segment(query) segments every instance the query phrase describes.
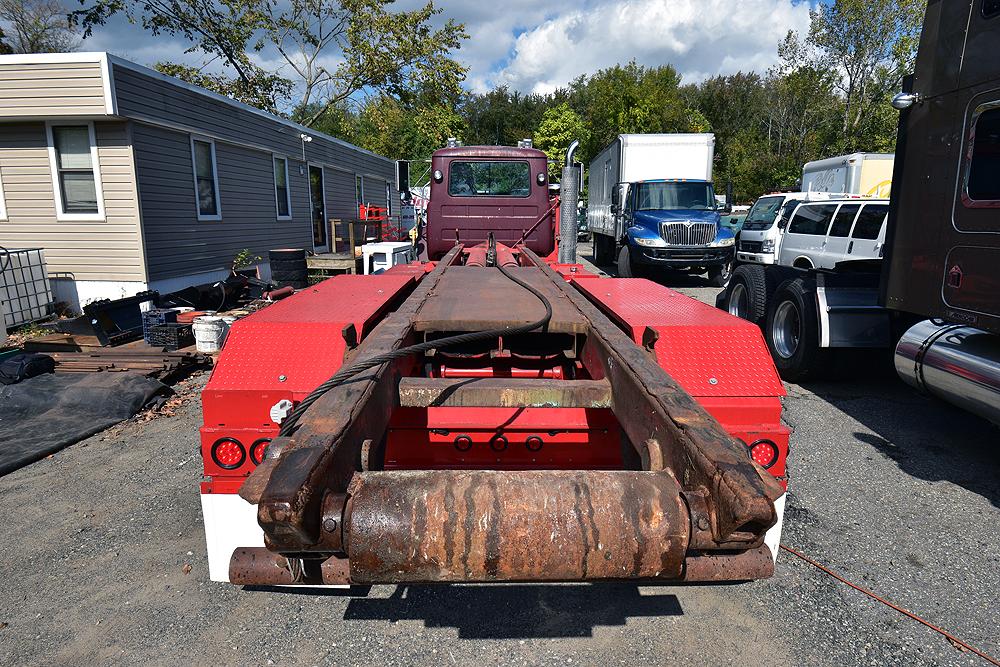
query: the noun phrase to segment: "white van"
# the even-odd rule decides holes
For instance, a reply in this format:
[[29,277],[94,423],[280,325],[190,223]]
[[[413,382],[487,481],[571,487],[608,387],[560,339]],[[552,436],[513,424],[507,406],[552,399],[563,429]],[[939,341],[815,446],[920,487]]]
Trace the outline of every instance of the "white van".
[[889,206],[889,200],[852,198],[798,204],[790,218],[782,238],[777,263],[786,267],[832,269],[839,262],[848,260],[869,259],[878,259],[882,257]]
[[737,261],[743,263],[774,264],[779,251],[783,229],[797,205],[809,201],[822,201],[838,195],[815,192],[793,192],[766,195],[759,198],[750,210],[743,224],[738,238]]

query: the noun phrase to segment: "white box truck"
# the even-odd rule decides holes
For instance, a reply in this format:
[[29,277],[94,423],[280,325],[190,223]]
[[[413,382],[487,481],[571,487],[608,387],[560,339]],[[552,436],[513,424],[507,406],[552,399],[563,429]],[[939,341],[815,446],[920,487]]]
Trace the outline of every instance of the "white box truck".
[[707,270],[712,284],[722,287],[728,279],[734,256],[734,232],[722,225],[720,213],[729,211],[717,204],[712,181],[712,173],[715,139],[713,133],[697,134],[623,134],[593,159],[590,168],[589,181],[588,228],[593,234],[596,263],[605,265],[617,262],[619,276],[630,277],[644,270],[678,270],[701,273]]
[[891,189],[894,160],[894,154],[866,153],[855,153],[811,162],[804,164],[801,190],[805,192],[815,192],[851,194],[879,198],[889,198]]

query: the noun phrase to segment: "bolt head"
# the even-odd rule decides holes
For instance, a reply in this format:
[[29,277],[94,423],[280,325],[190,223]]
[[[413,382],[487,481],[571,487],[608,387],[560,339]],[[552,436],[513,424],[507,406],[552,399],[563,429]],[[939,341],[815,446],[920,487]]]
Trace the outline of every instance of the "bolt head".
[[718,382],[717,378],[713,377],[709,379],[709,384],[713,385],[717,385],[719,383]]
[[330,532],[335,532],[337,528],[337,520],[332,518],[326,518],[323,523],[323,527],[325,531]]
[[709,530],[709,524],[708,520],[704,517],[700,517],[697,522],[697,527],[701,530]]
[[283,375],[283,374],[278,377],[279,382],[285,382],[287,379],[286,375]]

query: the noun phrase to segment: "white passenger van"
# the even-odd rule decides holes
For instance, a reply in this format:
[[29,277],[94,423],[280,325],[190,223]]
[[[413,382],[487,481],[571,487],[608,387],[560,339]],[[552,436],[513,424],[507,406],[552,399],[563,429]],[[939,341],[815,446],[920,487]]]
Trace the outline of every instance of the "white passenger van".
[[863,259],[878,259],[882,257],[889,206],[889,200],[849,198],[799,204],[790,217],[780,243],[780,249],[777,256],[779,265],[801,268],[819,268],[832,269],[838,262]]
[[817,192],[793,192],[769,194],[761,197],[756,201],[746,217],[738,238],[737,261],[742,263],[775,264],[785,226],[798,204],[810,201],[821,201],[843,195],[833,195]]

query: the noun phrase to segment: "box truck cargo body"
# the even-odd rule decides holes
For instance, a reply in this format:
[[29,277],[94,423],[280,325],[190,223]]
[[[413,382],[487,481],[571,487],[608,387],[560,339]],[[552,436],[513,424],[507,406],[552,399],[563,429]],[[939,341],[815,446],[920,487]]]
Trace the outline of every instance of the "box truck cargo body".
[[806,163],[803,169],[802,190],[806,192],[820,192],[850,194],[882,198],[889,198],[891,190],[894,154],[856,153]]
[[594,235],[595,259],[602,264],[617,262],[619,275],[629,276],[643,269],[667,269],[700,272],[707,270],[713,283],[724,284],[733,261],[733,231],[722,226],[712,182],[712,170],[715,140],[713,134],[689,134],[620,135],[591,162],[589,181],[588,227]]

